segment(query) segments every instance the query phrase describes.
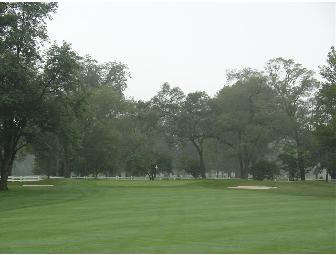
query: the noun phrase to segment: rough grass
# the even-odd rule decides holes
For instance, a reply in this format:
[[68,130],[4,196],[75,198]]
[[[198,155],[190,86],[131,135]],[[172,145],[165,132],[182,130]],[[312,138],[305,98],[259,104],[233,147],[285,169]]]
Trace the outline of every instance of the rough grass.
[[[6,253],[336,253],[335,243],[336,221],[336,185],[322,182],[298,182],[292,183],[231,180],[223,181],[125,181],[81,180],[54,180],[41,182],[45,184],[54,184],[54,187],[23,187],[18,183],[10,185],[10,191],[0,193],[0,253]],[[280,187],[272,190],[233,190],[226,187],[237,185],[267,185]]]

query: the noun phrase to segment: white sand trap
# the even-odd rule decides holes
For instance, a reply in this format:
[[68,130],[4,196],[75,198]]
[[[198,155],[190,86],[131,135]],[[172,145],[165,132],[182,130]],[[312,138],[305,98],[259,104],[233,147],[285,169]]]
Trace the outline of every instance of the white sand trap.
[[22,187],[51,187],[55,185],[53,185],[22,185]]
[[256,190],[260,190],[273,189],[278,187],[262,186],[237,186],[235,187],[229,187],[227,188],[236,189],[247,189]]

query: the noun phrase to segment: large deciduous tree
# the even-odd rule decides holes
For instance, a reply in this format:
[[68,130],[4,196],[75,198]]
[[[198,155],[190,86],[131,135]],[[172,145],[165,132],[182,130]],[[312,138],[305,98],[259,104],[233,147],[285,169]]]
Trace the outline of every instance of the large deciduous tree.
[[180,138],[182,142],[189,142],[193,145],[197,152],[199,157],[199,162],[200,172],[202,179],[206,178],[206,166],[204,160],[204,141],[212,136],[212,117],[210,103],[210,97],[204,92],[194,92],[188,94],[182,104],[179,112],[176,118],[175,126],[175,130],[176,136]]
[[[125,157],[132,147],[129,143],[130,134],[126,134],[127,124],[131,124],[129,116],[132,109],[132,103],[125,99],[123,92],[127,84],[127,80],[130,76],[127,66],[123,63],[111,62],[100,64],[88,55],[83,58],[79,58],[75,65],[63,56],[63,65],[69,68],[78,66],[78,75],[73,76],[78,78],[79,90],[64,94],[64,89],[58,91],[57,96],[50,100],[50,108],[55,109],[54,115],[58,119],[52,132],[44,132],[34,143],[34,151],[36,155],[36,169],[38,173],[55,174],[69,177],[72,172],[79,175],[97,174],[120,174],[125,164]],[[59,72],[60,66],[54,57],[49,59],[52,64],[48,66],[48,73],[51,77]],[[64,82],[58,79],[56,83],[64,86]],[[55,52],[52,46],[50,52]]]
[[48,93],[49,84],[44,81],[41,71],[42,59],[40,47],[47,39],[46,20],[51,18],[50,14],[56,11],[57,3],[18,3],[0,3],[0,106],[0,167],[1,175],[0,190],[7,190],[7,179],[11,172],[13,163],[17,152],[30,140],[30,134],[37,128],[45,123],[46,113],[44,105],[46,101],[45,98]]
[[318,84],[313,72],[305,68],[300,64],[296,63],[291,59],[287,60],[282,58],[271,59],[267,64],[266,69],[268,76],[268,83],[275,91],[277,98],[277,105],[286,115],[288,120],[287,123],[287,136],[295,142],[297,167],[299,171],[301,180],[305,180],[306,168],[304,162],[305,146],[304,142],[307,131],[309,128],[309,120],[312,110],[312,99],[314,95],[314,91]]
[[71,49],[69,44],[65,43],[61,46],[53,45],[44,53],[40,48],[47,39],[46,20],[51,18],[50,14],[56,11],[57,3],[3,3],[1,7],[1,13],[0,76],[0,85],[1,89],[0,102],[0,147],[1,175],[0,190],[7,190],[7,179],[11,172],[13,162],[18,151],[26,145],[32,143],[45,131],[54,132],[62,132],[63,138],[62,142],[69,145],[72,135],[71,128],[65,129],[61,122],[67,122],[67,118],[79,111],[85,96],[81,84],[81,70],[80,57]]
[[322,66],[320,69],[320,73],[324,80],[321,88],[318,93],[316,97],[317,101],[316,120],[316,133],[321,146],[320,147],[320,160],[322,164],[322,167],[326,168],[332,179],[336,179],[336,54],[335,47],[332,47],[328,54],[327,65]]
[[267,146],[274,138],[275,115],[276,111],[273,100],[273,91],[266,85],[266,77],[259,72],[249,69],[227,73],[229,80],[234,83],[230,86],[225,86],[216,96],[214,100],[214,110],[216,114],[216,135],[220,143],[225,146],[229,146],[236,155],[238,160],[239,166],[238,177],[247,179],[251,165],[259,159],[263,159],[267,150]]
[[145,175],[149,176],[150,180],[154,180],[159,172],[164,173],[169,173],[172,169],[172,164],[171,145],[168,143],[164,133],[160,127],[160,115],[157,109],[153,108],[151,102],[144,102],[141,101],[134,103],[135,108],[131,115],[124,119],[124,124],[129,124],[124,129],[127,133],[123,133],[125,137],[121,147],[124,155],[123,159],[126,164],[125,169],[128,175],[134,176],[139,175]]

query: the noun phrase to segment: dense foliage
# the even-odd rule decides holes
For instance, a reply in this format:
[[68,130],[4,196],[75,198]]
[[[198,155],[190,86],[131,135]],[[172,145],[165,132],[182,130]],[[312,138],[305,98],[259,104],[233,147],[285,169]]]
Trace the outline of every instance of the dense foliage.
[[212,98],[204,90],[185,94],[179,87],[172,87],[167,83],[163,84],[159,92],[149,101],[137,101],[125,97],[124,91],[131,76],[126,64],[115,62],[99,63],[90,56],[79,56],[66,41],[61,45],[53,44],[45,51],[41,47],[47,40],[46,21],[57,8],[56,3],[0,3],[0,138],[1,190],[7,190],[7,178],[11,174],[14,160],[20,149],[35,156],[34,173],[59,176],[82,175],[105,175],[148,176],[154,180],[158,174],[164,175],[185,173],[197,178],[206,178],[208,173],[213,172],[245,178],[251,173],[255,179],[273,178],[280,173],[286,172],[289,178],[305,180],[307,171],[319,171],[326,169],[332,178],[336,179],[336,137],[335,107],[336,55],[333,46],[328,56],[327,64],[321,68],[321,75],[324,79],[321,83],[316,80],[314,73],[291,59],[276,58],[269,61],[264,71],[249,69],[237,70],[228,72],[226,85]]

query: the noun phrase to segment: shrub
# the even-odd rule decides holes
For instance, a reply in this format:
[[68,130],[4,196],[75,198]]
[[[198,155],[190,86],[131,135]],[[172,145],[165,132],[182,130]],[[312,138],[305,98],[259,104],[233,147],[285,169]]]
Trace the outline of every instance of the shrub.
[[274,179],[274,176],[277,175],[279,171],[278,170],[277,165],[273,162],[272,162],[265,160],[261,160],[254,164],[251,168],[251,174],[253,175],[253,179],[258,180],[270,179]]

